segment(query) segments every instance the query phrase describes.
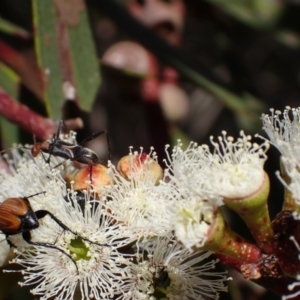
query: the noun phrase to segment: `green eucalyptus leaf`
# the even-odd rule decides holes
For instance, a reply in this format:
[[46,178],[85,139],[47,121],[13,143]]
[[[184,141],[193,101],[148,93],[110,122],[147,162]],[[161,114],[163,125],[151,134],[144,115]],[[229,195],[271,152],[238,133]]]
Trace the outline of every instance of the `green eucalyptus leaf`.
[[84,11],[80,12],[80,22],[78,25],[69,27],[69,35],[70,49],[72,60],[73,77],[77,93],[79,104],[81,108],[87,111],[91,110],[101,79],[100,80],[99,62],[97,57],[88,19],[86,8]]
[[[0,63],[0,80],[1,86],[12,98],[17,99],[18,97],[18,93],[20,81],[19,78],[14,71],[9,68],[4,64]],[[5,147],[11,147],[14,142],[19,141],[19,130],[18,126],[4,118],[5,117],[0,116],[0,125],[1,131],[2,141]]]
[[59,47],[56,33],[57,19],[53,3],[52,1],[46,1],[32,0],[33,13],[34,17],[35,37],[35,44],[39,67],[44,71],[45,81],[44,99],[46,104],[48,115],[53,118],[60,119],[62,118],[62,107],[65,99],[64,98],[62,87],[62,79],[59,58]]

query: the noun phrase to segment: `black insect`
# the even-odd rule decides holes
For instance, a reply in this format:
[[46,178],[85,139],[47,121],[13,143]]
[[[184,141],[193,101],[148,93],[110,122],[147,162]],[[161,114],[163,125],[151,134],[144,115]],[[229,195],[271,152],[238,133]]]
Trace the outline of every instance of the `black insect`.
[[166,266],[162,266],[157,275],[156,273],[153,279],[153,283],[155,289],[157,287],[161,287],[165,285],[166,285],[169,279],[168,271],[166,270]]
[[45,152],[50,154],[46,162],[49,163],[51,155],[60,157],[85,164],[89,164],[90,165],[100,163],[99,158],[95,152],[81,145],[88,142],[105,133],[107,137],[108,151],[110,156],[110,147],[108,135],[106,130],[104,130],[94,133],[85,139],[79,144],[73,144],[69,142],[64,141],[60,139],[60,135],[62,130],[63,123],[62,119],[59,123],[58,128],[56,133],[50,141],[45,141],[39,145],[41,151]]
[[[19,147],[25,149],[30,149],[33,157],[39,156],[37,155],[41,153],[43,156],[46,163],[50,163],[51,155],[56,156],[74,161],[81,163],[90,165],[90,180],[92,183],[92,166],[95,164],[100,164],[101,161],[95,152],[88,148],[81,146],[103,134],[106,134],[108,151],[108,159],[110,160],[111,151],[110,150],[110,144],[108,134],[106,130],[104,130],[94,133],[85,139],[79,144],[76,144],[64,141],[60,139],[60,135],[64,124],[63,120],[60,120],[56,134],[52,138],[51,140],[47,140],[42,142],[37,142],[34,135],[34,145],[30,148],[25,146]],[[43,153],[49,154],[47,160],[44,156]],[[10,148],[0,152],[0,153],[5,152],[14,148]],[[59,163],[56,167],[60,166],[63,163]]]
[[84,240],[102,247],[109,245],[104,244],[100,244],[92,241],[79,235],[74,231],[67,226],[50,212],[46,210],[41,210],[33,211],[30,203],[28,198],[41,194],[46,192],[42,192],[27,197],[23,197],[9,198],[3,201],[0,205],[0,230],[6,235],[6,239],[8,243],[11,247],[16,247],[7,237],[21,233],[23,238],[28,244],[50,248],[55,249],[61,252],[72,260],[75,265],[78,274],[78,268],[76,263],[70,255],[63,250],[54,245],[55,244],[40,242],[35,242],[31,240],[31,230],[38,228],[40,225],[38,220],[43,218],[48,215],[51,219],[57,223],[64,231],[68,231],[72,233],[76,236]]
[[80,207],[82,212],[84,213],[85,210],[86,196],[84,192],[80,190],[76,190],[76,194],[74,196],[70,194],[70,195],[65,197],[65,199],[67,202],[71,202],[73,207],[75,207],[76,204],[73,202],[76,201]]

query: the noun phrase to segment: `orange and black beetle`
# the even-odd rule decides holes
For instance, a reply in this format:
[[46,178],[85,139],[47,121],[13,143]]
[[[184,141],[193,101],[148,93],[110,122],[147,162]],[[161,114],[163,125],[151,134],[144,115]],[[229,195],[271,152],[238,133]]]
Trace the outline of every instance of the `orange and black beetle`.
[[16,247],[8,238],[9,236],[14,235],[21,233],[23,238],[27,243],[32,245],[45,247],[55,249],[61,252],[67,256],[72,260],[76,267],[77,272],[78,274],[78,269],[76,263],[70,255],[63,250],[50,243],[38,242],[33,242],[31,239],[31,230],[38,228],[40,225],[38,220],[43,218],[48,215],[51,219],[57,223],[63,230],[66,230],[72,233],[76,236],[81,238],[81,239],[100,246],[106,246],[108,245],[99,244],[81,236],[67,226],[50,212],[46,210],[41,210],[33,211],[30,203],[28,198],[41,194],[46,192],[44,192],[25,197],[8,198],[0,204],[0,230],[6,235],[6,239],[8,243],[11,247]]

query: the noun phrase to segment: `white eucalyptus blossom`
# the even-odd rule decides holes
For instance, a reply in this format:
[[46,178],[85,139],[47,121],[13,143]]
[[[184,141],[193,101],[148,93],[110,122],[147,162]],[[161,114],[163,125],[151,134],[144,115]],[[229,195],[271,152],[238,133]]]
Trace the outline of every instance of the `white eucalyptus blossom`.
[[95,298],[96,299],[106,299],[113,298],[117,295],[124,293],[125,289],[123,285],[123,277],[127,277],[127,266],[131,264],[130,260],[117,251],[118,248],[124,246],[129,243],[129,238],[125,235],[121,225],[115,223],[113,219],[106,215],[99,205],[95,208],[95,203],[88,201],[85,205],[84,215],[78,205],[65,205],[66,214],[63,220],[65,225],[76,229],[76,233],[87,238],[92,242],[82,240],[66,230],[62,232],[61,228],[49,220],[44,220],[40,228],[36,230],[35,239],[55,243],[55,246],[61,249],[73,257],[73,261],[67,256],[56,249],[50,249],[45,247],[23,248],[17,250],[18,256],[11,262],[21,264],[25,269],[21,271],[24,275],[24,281],[20,284],[25,285],[35,285],[31,292],[35,295],[41,296],[41,299],[47,299],[54,296],[58,299],[72,299],[78,285],[83,299]]
[[201,198],[208,199],[218,205],[222,205],[222,198],[240,198],[245,197],[259,189],[263,183],[264,177],[264,172],[263,167],[267,157],[266,152],[269,146],[266,140],[261,146],[255,143],[251,143],[251,136],[247,136],[241,131],[240,136],[236,141],[223,131],[222,136],[218,138],[218,142],[215,142],[211,136],[211,142],[214,149],[211,153],[207,145],[198,146],[192,142],[186,150],[182,150],[180,143],[174,147],[171,157],[168,158],[168,174],[171,180],[184,194],[192,191]]
[[228,290],[225,284],[227,280],[226,272],[211,271],[215,268],[217,260],[211,260],[207,258],[212,254],[209,252],[199,252],[193,255],[188,250],[184,249],[171,237],[162,237],[150,240],[145,243],[139,243],[138,251],[137,265],[132,270],[132,276],[128,283],[131,286],[129,294],[123,298],[132,300],[149,299],[149,300],[162,299],[179,300],[218,299],[220,292]]
[[280,151],[283,156],[288,157],[295,157],[300,162],[300,147],[299,143],[300,135],[300,108],[291,108],[287,106],[283,112],[278,110],[270,109],[271,115],[263,114],[261,118],[263,123],[263,129],[267,134],[269,138],[271,143]]
[[224,130],[222,136],[218,137],[218,143],[214,142],[212,137],[211,142],[214,147],[213,159],[213,163],[208,172],[208,178],[211,178],[210,183],[213,186],[216,193],[225,198],[233,198],[233,199],[246,197],[257,191],[263,184],[265,175],[263,167],[267,157],[266,152],[269,147],[269,143],[266,141],[260,145],[251,142],[252,137],[248,135],[247,137],[242,130],[239,137],[235,142],[233,137],[228,136]]
[[[169,184],[172,184],[179,193],[184,196],[185,199],[190,197],[186,195],[191,195],[200,198],[206,198],[211,200],[214,204],[221,205],[223,204],[222,199],[211,187],[211,181],[213,178],[207,176],[213,162],[213,157],[207,145],[203,145],[199,146],[197,143],[191,142],[185,151],[182,148],[182,144],[179,140],[177,144],[172,150],[171,155],[168,152],[169,145],[166,146],[167,159],[165,162],[167,166],[166,175],[169,179]],[[178,198],[181,199],[182,195]]]
[[[153,174],[151,166],[147,167],[136,168],[133,162],[129,162],[129,169],[133,169],[128,178],[124,178],[122,174],[111,164],[110,168],[113,184],[107,187],[106,192],[102,196],[108,199],[105,205],[106,209],[111,212],[112,216],[130,230],[132,236],[136,236],[137,239],[155,235],[159,236],[164,235],[172,229],[170,224],[163,221],[169,215],[169,207],[174,201],[173,189],[171,185],[160,183],[156,184],[157,179]],[[138,155],[137,153],[132,155]]]
[[213,221],[214,212],[216,207],[212,202],[207,200],[195,198],[191,198],[186,201],[182,201],[178,202],[174,208],[174,229],[176,237],[188,250],[195,246],[200,247],[204,245],[208,236],[210,226]]

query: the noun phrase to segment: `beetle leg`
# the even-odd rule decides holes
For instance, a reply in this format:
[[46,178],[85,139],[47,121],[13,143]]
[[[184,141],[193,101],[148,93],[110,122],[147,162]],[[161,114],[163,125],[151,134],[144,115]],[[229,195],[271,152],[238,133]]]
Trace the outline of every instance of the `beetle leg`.
[[35,216],[36,215],[38,219],[44,218],[47,215],[54,221],[63,229],[68,231],[72,233],[76,236],[80,237],[81,239],[93,244],[103,247],[110,247],[110,246],[106,244],[102,244],[95,242],[91,241],[87,238],[83,237],[74,231],[72,230],[56,217],[50,212],[46,210],[39,210],[35,212]]
[[[53,152],[53,148],[54,146],[51,147],[51,150],[49,145],[49,155],[47,159],[44,161],[48,164],[50,164],[50,162],[51,156]],[[53,144],[57,141],[55,139],[52,144]],[[45,160],[44,156],[43,154],[43,157]]]
[[45,162],[49,164],[50,162],[50,154],[47,160],[46,158],[47,157],[45,157],[43,152],[41,150],[41,154]]
[[24,239],[28,244],[32,245],[44,247],[58,250],[59,251],[71,259],[74,264],[76,268],[77,275],[79,275],[79,271],[76,263],[72,257],[67,253],[63,250],[52,244],[48,243],[37,242],[33,242],[31,239],[31,233],[28,231],[26,231],[22,233],[23,240]]
[[64,124],[63,120],[60,120],[59,122],[57,131],[54,137],[54,140],[59,140],[59,137],[62,130],[62,127]]
[[53,148],[55,147],[56,143],[59,139],[60,134],[62,130],[62,126],[64,125],[63,120],[60,120],[58,126],[57,131],[53,138],[52,139],[51,146],[52,144],[51,149],[49,145],[49,156],[46,162],[49,164],[50,163],[50,159],[53,152]]

